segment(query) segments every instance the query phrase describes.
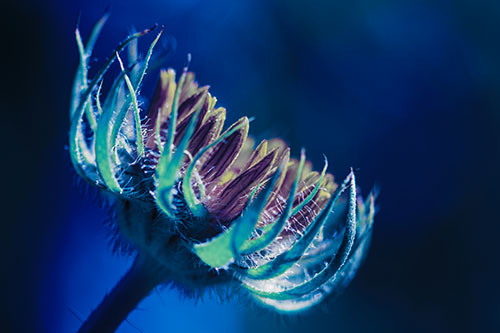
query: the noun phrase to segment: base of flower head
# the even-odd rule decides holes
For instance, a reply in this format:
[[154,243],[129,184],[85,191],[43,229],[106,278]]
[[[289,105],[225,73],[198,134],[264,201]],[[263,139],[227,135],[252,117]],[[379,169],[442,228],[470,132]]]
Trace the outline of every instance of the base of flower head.
[[115,222],[121,233],[130,243],[129,247],[133,247],[139,255],[143,253],[154,258],[165,270],[168,274],[165,283],[173,283],[187,294],[196,294],[198,290],[202,290],[208,287],[226,283],[232,279],[231,275],[223,271],[218,272],[202,264],[197,256],[190,250],[188,241],[178,229],[182,229],[181,221],[173,221],[160,212],[154,204],[148,201],[129,200],[117,199],[114,208],[116,212]]

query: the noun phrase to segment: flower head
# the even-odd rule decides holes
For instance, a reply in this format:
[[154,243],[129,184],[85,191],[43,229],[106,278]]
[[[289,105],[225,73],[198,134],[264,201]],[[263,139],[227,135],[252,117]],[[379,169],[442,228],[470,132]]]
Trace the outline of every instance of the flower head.
[[[138,58],[135,52],[130,52],[127,68],[118,55],[125,47],[135,51],[137,39],[152,29],[134,34],[120,44],[91,81],[87,80],[87,61],[105,18],[95,26],[86,45],[82,43],[77,29],[80,63],[76,74],[71,111],[70,152],[73,165],[80,176],[112,195],[118,228],[121,234],[134,249],[153,258],[169,272],[169,279],[191,290],[224,283],[238,283],[260,302],[284,312],[292,312],[306,309],[319,302],[327,295],[338,292],[350,281],[364,256],[370,236],[374,213],[374,193],[365,202],[357,195],[354,175],[352,171],[339,186],[327,171],[327,161],[321,172],[313,171],[302,150],[299,159],[290,158],[290,149],[282,139],[263,140],[255,147],[255,140],[248,135],[250,121],[245,116],[224,130],[226,110],[217,105],[207,86],[200,87],[191,72],[185,69],[177,79],[173,69],[163,70],[148,108],[142,113],[139,92],[155,46],[160,36],[160,32],[143,58]],[[122,71],[114,80],[105,99],[101,102],[101,88],[104,75],[116,59]],[[341,196],[348,191],[346,200]]]

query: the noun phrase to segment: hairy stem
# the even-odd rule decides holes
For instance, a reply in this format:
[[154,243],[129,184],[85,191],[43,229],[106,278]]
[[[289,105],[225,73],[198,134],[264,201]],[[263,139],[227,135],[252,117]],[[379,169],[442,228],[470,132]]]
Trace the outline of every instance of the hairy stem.
[[81,327],[78,332],[82,333],[99,332],[114,332],[127,317],[131,311],[135,309],[142,299],[149,295],[155,287],[166,280],[167,276],[166,270],[157,262],[152,258],[143,254],[139,254],[136,258],[131,268],[113,289],[111,292],[106,295],[100,304],[91,314]]

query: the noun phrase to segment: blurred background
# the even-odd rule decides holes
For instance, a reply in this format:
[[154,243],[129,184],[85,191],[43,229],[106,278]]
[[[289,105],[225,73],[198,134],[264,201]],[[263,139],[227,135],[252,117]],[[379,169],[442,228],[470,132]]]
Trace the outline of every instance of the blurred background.
[[[498,237],[500,222],[498,217],[500,154],[500,2],[496,1],[324,1],[204,1],[110,0],[111,17],[99,40],[91,64],[95,69],[132,28],[143,29],[158,23],[166,26],[163,42],[172,51],[165,65],[181,71],[189,52],[193,58],[190,66],[202,85],[209,84],[220,105],[227,107],[229,122],[245,115],[256,117],[250,132],[266,137],[281,136],[291,145],[295,156],[303,146],[318,169],[324,152],[330,160],[330,171],[342,179],[353,166],[364,195],[376,184],[381,188],[371,250],[367,260],[346,292],[310,313],[292,318],[277,316],[238,299],[222,304],[209,298],[200,303],[180,298],[175,290],[161,290],[147,298],[120,328],[119,332],[471,332],[500,332],[500,269]],[[3,217],[1,221],[2,284],[2,330],[6,332],[72,332],[127,270],[132,260],[111,254],[103,221],[107,218],[95,191],[81,184],[71,166],[66,146],[69,125],[67,112],[71,82],[78,58],[73,34],[79,14],[82,34],[87,36],[93,23],[103,14],[107,4],[96,0],[7,1],[3,1],[0,104],[3,151]],[[142,94],[150,97],[158,73],[151,73]],[[144,53],[151,37],[140,44]]]

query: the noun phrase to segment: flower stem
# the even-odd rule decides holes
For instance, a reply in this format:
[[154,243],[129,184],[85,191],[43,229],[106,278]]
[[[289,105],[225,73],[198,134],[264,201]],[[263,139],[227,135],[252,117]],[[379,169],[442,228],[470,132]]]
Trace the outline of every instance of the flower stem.
[[99,332],[114,332],[127,317],[131,311],[135,309],[142,299],[149,295],[155,287],[166,280],[167,276],[166,269],[148,255],[138,254],[131,268],[113,289],[111,292],[106,295],[100,304],[91,314],[81,327],[78,332],[82,333]]

